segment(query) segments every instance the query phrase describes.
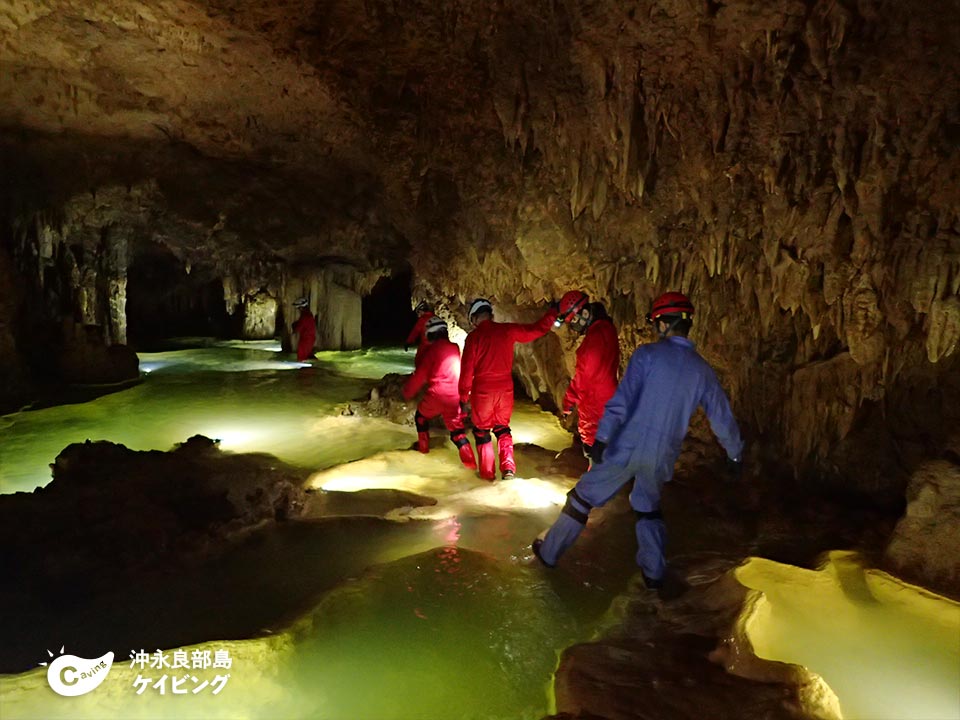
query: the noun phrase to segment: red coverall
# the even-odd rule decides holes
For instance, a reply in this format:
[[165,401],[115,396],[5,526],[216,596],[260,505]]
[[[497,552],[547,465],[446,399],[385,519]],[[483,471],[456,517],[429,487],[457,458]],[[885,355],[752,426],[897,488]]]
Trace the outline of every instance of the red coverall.
[[429,419],[440,415],[450,433],[451,439],[458,448],[461,461],[470,469],[476,469],[476,460],[464,429],[464,417],[460,408],[458,391],[461,363],[459,347],[447,339],[441,338],[426,345],[419,363],[404,385],[402,392],[405,400],[411,400],[425,384],[427,389],[417,409],[415,418],[418,434],[418,450],[423,453],[429,452]]
[[314,316],[308,309],[302,309],[300,317],[293,327],[293,331],[298,334],[297,358],[299,362],[312,358],[314,349],[316,337],[316,324]]
[[578,431],[583,444],[590,447],[594,444],[598,425],[607,402],[617,389],[617,376],[620,364],[620,350],[616,328],[609,319],[601,318],[591,323],[576,353],[575,374],[564,396],[562,406],[564,414],[570,412],[575,405],[578,409]]
[[530,342],[548,333],[557,315],[557,311],[551,308],[539,321],[530,324],[502,323],[485,320],[469,333],[465,341],[459,386],[460,401],[471,403],[475,437],[479,456],[481,478],[492,481],[495,477],[495,461],[491,432],[497,436],[501,473],[516,473],[511,431],[509,426],[514,402],[512,374],[515,344]]
[[418,319],[406,340],[406,345],[411,345],[418,342],[417,351],[415,357],[415,366],[419,363],[423,353],[428,345],[425,333],[425,329],[426,323],[436,314],[431,311],[425,311]]

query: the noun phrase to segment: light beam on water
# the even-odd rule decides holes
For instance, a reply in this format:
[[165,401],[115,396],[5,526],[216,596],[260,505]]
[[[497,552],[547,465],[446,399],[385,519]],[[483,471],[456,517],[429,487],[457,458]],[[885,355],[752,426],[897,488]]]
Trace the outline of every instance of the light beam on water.
[[402,447],[410,443],[409,430],[376,418],[345,417],[335,414],[335,407],[365,394],[373,381],[387,372],[409,372],[413,355],[395,351],[320,353],[321,359],[311,364],[291,362],[270,349],[271,343],[226,342],[200,348],[140,354],[146,375],[139,385],[84,403],[58,406],[4,416],[0,455],[0,492],[30,491],[51,481],[49,465],[65,446],[90,439],[115,441],[135,450],[167,450],[197,433],[221,440],[223,450],[270,453],[287,462],[310,468],[320,468],[363,457],[380,450]]
[[[273,346],[227,343],[217,347],[143,355],[150,376],[141,385],[85,403],[5,416],[0,452],[1,491],[30,490],[49,479],[47,464],[68,443],[103,438],[137,449],[165,449],[197,432],[220,439],[225,450],[270,452],[292,463],[322,469],[309,478],[311,487],[328,491],[391,488],[431,496],[437,504],[399,508],[388,516],[400,524],[372,518],[345,518],[342,525],[292,523],[242,544],[216,566],[187,574],[166,609],[161,596],[169,587],[131,589],[126,601],[114,600],[84,616],[87,624],[104,621],[136,631],[145,624],[187,622],[234,637],[235,615],[258,619],[265,605],[283,609],[286,598],[296,594],[301,619],[254,639],[203,643],[207,649],[229,648],[234,661],[229,685],[221,696],[137,696],[132,687],[137,672],[120,661],[94,694],[68,700],[51,695],[41,671],[0,677],[4,718],[62,717],[79,718],[377,718],[540,718],[547,710],[547,688],[559,649],[588,635],[583,590],[560,597],[556,583],[565,576],[518,564],[531,538],[554,518],[573,479],[541,476],[521,458],[518,479],[489,486],[461,467],[449,442],[425,455],[397,450],[413,441],[413,431],[384,421],[335,415],[336,404],[359,397],[383,373],[408,371],[413,355],[392,351],[322,354],[306,368],[280,357]],[[960,718],[960,611],[956,604],[906,586],[881,573],[863,572],[848,556],[834,555],[825,571],[814,572],[754,559],[738,571],[742,583],[765,594],[749,621],[749,635],[760,656],[804,665],[822,676],[839,696],[846,719],[925,719]],[[559,451],[570,439],[552,417],[520,403],[513,424],[515,439]],[[129,599],[160,594],[151,614]],[[330,574],[314,586],[314,574]],[[71,642],[60,636],[48,645]]]
[[[205,642],[199,647],[229,649],[234,659],[230,683],[222,695],[187,697],[134,692],[137,671],[120,660],[96,693],[66,702],[51,694],[40,671],[0,678],[5,717],[288,718],[540,718],[548,709],[548,689],[558,650],[581,638],[610,598],[597,599],[598,588],[577,588],[562,602],[544,571],[522,564],[530,539],[552,519],[571,480],[527,476],[492,487],[462,468],[449,442],[427,455],[384,448],[410,445],[414,431],[381,421],[332,415],[335,405],[363,394],[370,378],[408,366],[413,354],[336,353],[293,372],[259,350],[243,345],[153,354],[150,378],[140,386],[84,404],[10,416],[17,440],[3,439],[6,459],[24,453],[45,465],[66,443],[93,435],[139,448],[167,447],[197,432],[220,438],[223,449],[268,451],[304,465],[333,466],[315,486],[350,488],[397,488],[436,496],[437,506],[400,508],[393,523],[370,517],[291,523],[248,539],[214,565],[136,588],[122,589],[103,605],[35,633],[69,635],[76,624],[84,629],[86,644],[98,642],[90,627],[104,618],[131,638],[143,637],[145,617],[160,638],[186,626],[235,637],[236,628],[259,618],[268,606],[283,611],[291,594],[308,604],[299,621],[259,639]],[[521,402],[514,428],[518,442],[537,440],[556,451],[570,442],[553,417]],[[590,593],[587,612],[576,596]]]

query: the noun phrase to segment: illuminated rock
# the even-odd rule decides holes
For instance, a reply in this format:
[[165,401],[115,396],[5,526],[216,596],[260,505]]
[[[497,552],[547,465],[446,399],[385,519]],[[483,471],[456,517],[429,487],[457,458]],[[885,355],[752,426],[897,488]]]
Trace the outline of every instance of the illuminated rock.
[[960,482],[960,466],[948,460],[934,460],[924,464],[912,474],[908,488],[906,512],[896,528],[885,553],[885,559],[899,575],[955,597],[960,597]]
[[246,299],[243,305],[244,321],[242,334],[245,339],[269,339],[275,337],[277,306],[277,300],[264,293],[259,293]]
[[609,629],[593,642],[568,647],[561,657],[554,685],[558,718],[601,717],[610,720],[683,720],[695,718],[765,718],[838,720],[842,717],[833,692],[815,675],[798,666],[758,658],[738,622],[747,599],[747,590],[735,580],[729,561],[701,559],[685,567],[686,575],[696,581],[678,601],[662,602],[638,580],[614,605]]

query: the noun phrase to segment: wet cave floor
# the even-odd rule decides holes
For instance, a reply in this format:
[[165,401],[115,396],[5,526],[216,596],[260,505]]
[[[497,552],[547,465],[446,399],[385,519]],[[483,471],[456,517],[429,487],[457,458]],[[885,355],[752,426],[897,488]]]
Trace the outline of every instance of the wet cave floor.
[[[379,418],[340,414],[347,404],[366,394],[386,372],[410,372],[413,354],[395,350],[323,353],[311,364],[292,362],[271,343],[207,343],[196,347],[140,355],[144,378],[138,385],[90,401],[4,416],[0,458],[4,493],[30,490],[49,479],[48,463],[70,442],[106,439],[136,450],[166,450],[198,433],[218,440],[227,453],[268,453],[300,470],[308,500],[300,518],[253,529],[216,554],[136,576],[136,581],[88,592],[54,584],[6,587],[0,593],[4,621],[0,710],[3,717],[353,718],[539,718],[555,710],[552,683],[560,652],[609,628],[617,598],[635,585],[633,517],[623,495],[593,514],[584,535],[555,572],[542,568],[530,557],[529,542],[553,521],[579,469],[576,459],[556,454],[572,443],[553,415],[520,401],[513,423],[519,470],[516,480],[487,485],[459,466],[453,447],[438,427],[428,456],[408,450],[415,429]],[[852,640],[840,656],[809,637],[809,606],[792,600],[791,587],[809,597],[809,581],[825,575],[775,562],[810,564],[832,548],[875,551],[895,519],[867,510],[853,513],[825,502],[798,507],[789,498],[772,501],[760,477],[728,483],[719,474],[718,452],[701,427],[695,427],[664,500],[672,562],[683,568],[710,559],[732,569],[757,554],[770,566],[749,563],[739,570],[742,584],[777,600],[754,614],[757,653],[831,675],[858,649]],[[861,680],[827,676],[849,717],[865,717],[878,693],[862,689],[895,672],[902,645],[883,646],[885,622],[915,629],[894,634],[898,643],[921,637],[920,654],[937,660],[920,675],[930,683],[928,716],[950,718],[950,669],[960,669],[960,653],[943,647],[943,632],[952,632],[954,603],[916,611],[923,593],[891,581],[899,591],[891,616],[866,630],[881,646],[861,644]],[[42,669],[25,672],[61,649],[91,659],[113,651],[115,664],[101,687],[80,698],[55,696]],[[131,661],[131,651],[226,651],[232,660],[230,669],[174,670]],[[230,675],[221,692],[174,693],[171,687],[138,689],[138,678]],[[861,604],[878,592],[840,593],[839,597],[828,602]],[[846,613],[850,629],[865,625],[861,617]],[[819,639],[839,630],[821,625]],[[762,623],[777,618],[776,632]]]

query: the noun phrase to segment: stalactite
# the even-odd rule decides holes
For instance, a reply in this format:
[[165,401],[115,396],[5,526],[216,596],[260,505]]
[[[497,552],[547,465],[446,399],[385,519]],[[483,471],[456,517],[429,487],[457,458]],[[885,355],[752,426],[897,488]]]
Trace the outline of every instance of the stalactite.
[[937,363],[955,352],[960,341],[960,299],[955,295],[944,299],[938,299],[933,302],[929,315],[926,344],[927,357],[931,363]]

